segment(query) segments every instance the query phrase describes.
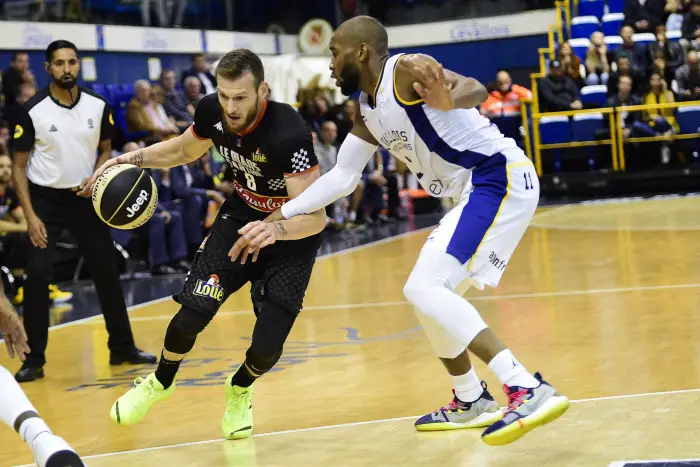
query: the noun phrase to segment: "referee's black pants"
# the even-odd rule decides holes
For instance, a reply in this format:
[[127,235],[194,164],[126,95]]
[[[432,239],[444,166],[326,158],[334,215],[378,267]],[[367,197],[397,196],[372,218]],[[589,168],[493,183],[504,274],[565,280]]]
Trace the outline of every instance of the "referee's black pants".
[[120,282],[117,260],[108,226],[99,219],[93,208],[91,199],[78,197],[75,191],[44,187],[30,183],[30,196],[34,210],[46,226],[47,236],[47,247],[43,249],[32,245],[26,270],[24,309],[24,324],[31,351],[24,366],[37,367],[45,365],[45,351],[48,341],[49,315],[50,301],[48,288],[53,275],[53,263],[57,239],[63,228],[68,228],[76,240],[94,283],[109,335],[108,346],[112,354],[127,354],[136,350]]

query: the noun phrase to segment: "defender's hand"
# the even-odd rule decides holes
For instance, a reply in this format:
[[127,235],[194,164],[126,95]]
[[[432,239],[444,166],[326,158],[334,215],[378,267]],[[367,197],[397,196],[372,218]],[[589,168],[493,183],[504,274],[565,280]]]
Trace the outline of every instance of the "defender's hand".
[[0,312],[0,331],[3,335],[7,349],[10,358],[15,358],[15,353],[21,361],[25,361],[25,354],[30,354],[30,349],[27,342],[28,340],[22,323],[18,315],[13,310],[7,310],[7,312]]

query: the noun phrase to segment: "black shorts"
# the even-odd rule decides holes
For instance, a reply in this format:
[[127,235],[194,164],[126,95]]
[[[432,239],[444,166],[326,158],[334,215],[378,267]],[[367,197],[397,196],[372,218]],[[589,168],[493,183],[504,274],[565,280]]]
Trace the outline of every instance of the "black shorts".
[[4,266],[10,269],[25,269],[29,260],[29,256],[32,246],[28,233],[24,232],[18,233],[12,232],[0,236],[0,266]]
[[239,260],[232,262],[228,252],[240,236],[237,231],[249,222],[235,217],[235,213],[225,212],[225,204],[196,254],[182,291],[172,298],[180,304],[212,317],[231,294],[236,292],[248,282],[252,282],[251,293],[256,315],[263,300],[273,300],[281,305],[298,313],[301,309],[321,239],[320,234],[304,239],[292,241],[280,241],[262,249],[256,262],[252,263],[250,258],[243,266]]

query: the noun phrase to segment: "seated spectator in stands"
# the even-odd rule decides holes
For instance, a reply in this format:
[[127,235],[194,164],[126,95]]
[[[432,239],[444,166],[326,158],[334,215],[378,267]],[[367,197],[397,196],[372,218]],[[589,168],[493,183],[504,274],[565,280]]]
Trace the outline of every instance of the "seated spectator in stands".
[[[640,97],[632,93],[632,79],[628,76],[620,76],[618,83],[618,93],[607,98],[606,106],[615,108],[629,106],[640,105],[642,101]],[[641,120],[641,116],[640,112],[626,112],[620,111],[620,117],[623,122],[623,138],[628,139],[635,131],[636,126]]]
[[656,42],[648,45],[648,57],[651,63],[659,56],[663,57],[665,61],[665,77],[669,85],[677,69],[685,63],[685,53],[682,46],[678,42],[669,41],[666,36],[666,28],[663,24],[656,27]]
[[682,27],[682,43],[686,49],[692,48],[695,50],[700,50],[700,0],[693,0],[691,6],[690,10],[684,17]]
[[169,121],[163,121],[158,110],[158,105],[151,99],[151,84],[146,80],[137,80],[134,85],[134,91],[135,95],[129,102],[127,106],[126,118],[129,131],[137,132],[148,132],[149,136],[144,140],[149,144],[161,141],[179,134],[179,130]]
[[610,76],[607,84],[608,88],[607,96],[611,96],[618,93],[618,81],[621,76],[628,76],[632,81],[632,93],[636,95],[641,95],[644,84],[644,75],[633,68],[630,59],[626,56],[622,55],[616,60],[617,70],[610,73]]
[[206,95],[216,92],[216,77],[211,73],[209,64],[206,61],[205,54],[201,53],[193,56],[192,59],[192,67],[188,70],[183,71],[181,78],[182,84],[186,89],[185,82],[188,77],[196,77],[200,82],[200,92]]
[[356,111],[356,101],[348,98],[342,105],[342,111],[337,114],[335,118],[335,122],[337,127],[337,135],[336,144],[340,146],[352,129]]
[[314,100],[318,113],[318,121],[320,126],[326,121],[330,119],[329,111],[330,109],[330,105],[329,101],[326,97],[322,95],[318,95]]
[[[661,109],[645,111],[643,117],[647,124],[653,129],[655,134],[659,135],[662,134],[669,135],[679,131],[678,125],[675,119],[673,107],[672,108]],[[649,79],[649,91],[645,96],[643,100],[644,105],[664,104],[675,102],[673,92],[668,89],[666,82],[658,72],[651,72]]]
[[620,35],[624,42],[613,51],[613,56],[615,63],[621,57],[625,56],[630,60],[633,68],[643,73],[647,68],[647,54],[645,45],[635,43],[633,38],[634,30],[631,26],[627,25],[622,27],[620,31]]
[[0,155],[10,154],[9,153],[10,132],[9,123],[5,120],[0,120]]
[[671,72],[666,63],[666,61],[662,52],[658,52],[660,53],[653,59],[651,66],[649,70],[649,77],[652,73],[656,73],[660,74],[666,83],[668,89],[671,89],[673,79],[675,78],[675,74]]
[[585,64],[587,75],[585,81],[587,85],[595,85],[606,84],[609,78],[610,68],[607,57],[608,53],[607,47],[604,41],[604,34],[596,30],[590,37],[590,45],[586,53]]
[[578,88],[572,79],[565,75],[561,63],[557,60],[553,60],[550,65],[550,72],[548,76],[540,80],[538,84],[539,89],[540,103],[543,110],[548,112],[572,110],[577,110],[583,108],[580,98],[580,93]]
[[225,199],[219,192],[213,189],[214,183],[212,177],[207,178],[200,164],[196,161],[186,164],[171,168],[169,174],[169,183],[173,198],[179,200],[183,219],[189,255],[192,256],[203,240],[203,225],[207,210],[209,199],[220,205],[224,203]]
[[189,77],[185,79],[184,85],[185,95],[185,99],[189,107],[195,108],[199,102],[204,96],[201,91],[201,83],[197,78],[193,77]]
[[17,52],[14,53],[8,69],[3,73],[2,80],[3,85],[2,87],[5,98],[4,103],[5,107],[11,107],[17,103],[17,99],[20,93],[20,85],[23,83],[30,83],[36,86],[35,78],[29,67],[29,58],[27,52]]
[[667,15],[665,12],[666,0],[626,0],[624,8],[625,23],[633,27],[637,33],[641,33],[654,32],[656,27],[664,22]]
[[188,102],[183,92],[176,89],[176,85],[175,74],[173,70],[164,70],[161,76],[161,85],[163,89],[163,95],[164,99],[163,106],[168,117],[173,118],[177,127],[183,130],[189,127],[193,121],[195,107]]
[[558,58],[563,69],[564,74],[573,80],[576,86],[580,88],[583,84],[583,79],[581,75],[581,60],[578,56],[574,54],[573,49],[568,42],[564,42],[560,47],[558,53]]
[[149,246],[149,262],[152,274],[157,275],[163,275],[189,271],[190,265],[187,259],[188,251],[184,228],[181,215],[175,205],[171,207],[167,204],[159,201],[156,211],[146,224],[148,230]]
[[504,70],[500,70],[496,76],[495,88],[489,94],[486,101],[481,106],[480,112],[484,115],[491,118],[495,117],[512,116],[520,115],[520,101],[524,99],[530,99],[532,95],[531,91],[526,88],[513,83],[510,74]]
[[151,95],[151,99],[155,105],[158,118],[159,122],[169,128],[170,132],[180,132],[180,131],[175,122],[174,118],[168,116],[163,106],[164,102],[164,94],[162,88],[158,85],[154,85],[156,86],[152,86]]
[[691,0],[667,0],[666,3],[665,12],[669,15],[666,24],[666,29],[669,31],[681,31],[682,27],[685,4]]
[[687,101],[700,100],[700,68],[699,55],[697,51],[690,51],[688,54],[687,63],[678,68],[675,77],[678,85],[679,99]]

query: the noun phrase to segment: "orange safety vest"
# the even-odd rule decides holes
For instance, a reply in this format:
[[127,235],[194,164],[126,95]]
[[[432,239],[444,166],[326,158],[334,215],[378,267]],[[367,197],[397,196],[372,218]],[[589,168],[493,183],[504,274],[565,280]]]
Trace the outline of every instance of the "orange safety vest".
[[499,90],[495,90],[490,93],[486,101],[481,105],[481,114],[490,117],[515,116],[520,114],[520,100],[532,98],[532,92],[524,87],[514,84],[509,92],[504,95]]

